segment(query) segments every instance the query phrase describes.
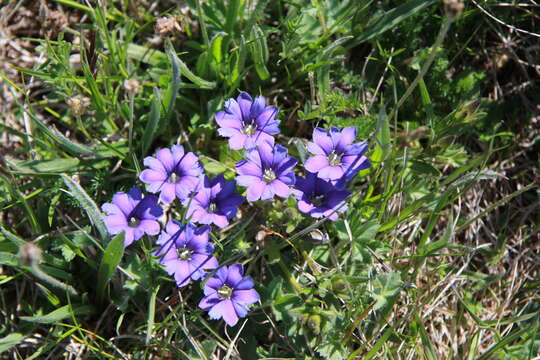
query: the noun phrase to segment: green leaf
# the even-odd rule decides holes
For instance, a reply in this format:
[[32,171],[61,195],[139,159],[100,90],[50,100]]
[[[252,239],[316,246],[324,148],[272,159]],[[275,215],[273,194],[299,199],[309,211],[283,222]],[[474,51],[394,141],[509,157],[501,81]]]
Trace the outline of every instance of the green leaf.
[[71,317],[84,315],[88,315],[93,314],[95,310],[93,306],[87,305],[65,305],[60,308],[49,313],[45,315],[29,316],[21,316],[20,319],[30,322],[46,324],[52,324]]
[[384,107],[381,107],[378,118],[377,123],[375,137],[376,142],[378,147],[380,147],[383,153],[382,160],[386,160],[389,155],[391,151],[391,142],[388,118]]
[[0,252],[0,265],[17,266],[19,265],[19,261],[17,256],[14,254],[6,252]]
[[160,102],[161,104],[160,94],[158,90],[154,88],[154,97],[153,95],[148,121],[145,128],[142,139],[141,152],[143,156],[145,156],[155,136],[159,126],[159,122],[161,114],[161,109]]
[[8,165],[13,168],[16,172],[24,174],[56,174],[69,171],[75,171],[80,162],[77,158],[60,158],[45,160],[19,160],[6,156],[5,160]]
[[428,360],[437,360],[438,358],[436,354],[437,354],[433,346],[428,334],[425,329],[425,327],[418,313],[415,314],[416,319],[417,327],[419,331],[422,343],[424,346],[424,350],[425,358]]
[[169,85],[165,94],[165,98],[167,117],[170,115],[174,106],[177,94],[180,87],[181,73],[180,60],[177,56],[171,43],[169,40],[166,44],[166,53],[169,59],[172,68],[171,81]]
[[174,59],[174,63],[178,66],[180,73],[182,74],[201,89],[213,89],[216,87],[216,83],[214,82],[207,81],[199,77],[190,71],[186,64],[179,59],[171,44],[167,41],[167,52],[168,56]]
[[374,287],[372,295],[376,301],[376,303],[374,306],[374,310],[377,310],[385,306],[387,302],[387,299],[395,295],[399,290],[401,288],[402,282],[398,273],[393,272],[386,274],[381,274],[376,277],[373,285]]
[[67,138],[63,135],[44,123],[40,120],[30,111],[26,111],[34,123],[39,127],[42,132],[55,142],[62,148],[66,151],[74,155],[85,155],[95,157],[97,157],[95,152],[91,149],[81,144],[74,142]]
[[12,333],[2,338],[0,338],[0,353],[1,353],[7,350],[23,341],[25,337],[23,334],[19,333]]
[[349,47],[353,47],[363,42],[371,39],[387,31],[396,27],[400,23],[430,5],[431,5],[437,2],[434,0],[411,0],[387,12],[375,20],[376,24],[369,24],[364,28],[369,29],[358,36],[357,36],[355,40],[349,44]]
[[113,238],[106,248],[98,270],[97,289],[98,298],[101,303],[105,297],[106,286],[120,262],[124,252],[124,231]]
[[99,209],[95,203],[89,195],[85,192],[83,188],[70,177],[65,174],[61,174],[62,179],[70,191],[70,195],[77,199],[87,214],[92,224],[95,226],[99,233],[101,240],[103,244],[109,239],[109,235]]

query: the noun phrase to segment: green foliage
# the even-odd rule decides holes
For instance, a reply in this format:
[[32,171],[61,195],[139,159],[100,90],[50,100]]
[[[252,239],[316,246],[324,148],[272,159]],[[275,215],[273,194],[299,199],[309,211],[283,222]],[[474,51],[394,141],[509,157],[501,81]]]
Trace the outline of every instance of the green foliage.
[[[63,27],[57,36],[24,39],[44,55],[31,69],[15,66],[21,77],[15,81],[0,73],[17,100],[11,114],[26,126],[0,122],[0,128],[18,142],[3,158],[0,173],[0,297],[4,320],[0,326],[0,351],[14,358],[34,358],[66,351],[68,344],[95,358],[186,358],[393,359],[398,358],[533,359],[540,344],[539,321],[537,267],[520,268],[520,263],[536,257],[538,191],[531,163],[502,151],[516,149],[515,138],[522,128],[513,98],[489,98],[491,75],[478,60],[495,35],[477,8],[467,3],[463,15],[453,20],[441,46],[433,47],[438,33],[448,19],[442,4],[431,0],[383,1],[322,0],[256,1],[187,0],[184,7],[156,2],[150,10],[143,2],[54,0],[63,10],[86,14],[81,24]],[[229,149],[226,141],[217,135],[214,114],[242,90],[266,96],[269,102],[280,107],[281,133],[276,139],[302,162],[310,155],[306,148],[314,127],[357,126],[358,139],[367,141],[372,168],[362,171],[349,188],[348,210],[335,222],[314,220],[298,212],[295,200],[243,205],[231,227],[212,234],[218,256],[226,264],[240,261],[256,282],[262,300],[237,327],[226,329],[197,308],[201,293],[196,284],[179,289],[155,258],[155,238],[144,238],[124,250],[122,234],[110,239],[99,207],[115,193],[135,186],[145,158],[161,147],[177,143],[200,154],[206,174],[234,179],[234,165],[244,154]],[[21,250],[30,244],[42,251],[35,268],[21,261]],[[528,180],[517,188],[497,198],[499,180],[506,178]],[[171,29],[160,29],[157,23],[164,16],[178,24]],[[515,163],[507,173],[497,168],[507,157]],[[168,210],[167,217],[181,219],[180,206]],[[424,65],[433,61],[427,72],[414,83]],[[532,14],[515,16],[523,26]],[[537,153],[535,144],[517,153]],[[411,94],[398,109],[397,103],[408,90]],[[482,188],[492,198],[476,198]]]

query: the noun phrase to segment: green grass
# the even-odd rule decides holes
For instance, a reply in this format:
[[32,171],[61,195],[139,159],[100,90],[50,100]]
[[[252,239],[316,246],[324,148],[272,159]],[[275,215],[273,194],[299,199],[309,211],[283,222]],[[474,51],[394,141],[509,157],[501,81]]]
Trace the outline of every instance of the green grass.
[[[466,3],[462,14],[453,18],[440,2],[430,0],[384,1],[323,0],[255,1],[187,0],[184,7],[166,1],[150,9],[143,1],[89,1],[54,0],[47,9],[84,17],[82,22],[70,20],[55,33],[44,26],[42,33],[17,33],[4,13],[0,23],[42,60],[29,67],[13,59],[0,73],[4,88],[10,95],[9,112],[0,115],[0,126],[11,146],[3,145],[0,172],[0,352],[5,359],[62,358],[65,352],[98,359],[249,359],[266,358],[313,359],[536,359],[540,348],[538,165],[539,131],[534,127],[540,92],[533,62],[539,58],[532,35],[509,33],[508,28],[486,16],[474,3]],[[336,222],[316,221],[297,212],[294,200],[244,204],[233,227],[211,233],[221,263],[244,263],[247,273],[255,279],[262,300],[232,329],[210,318],[197,306],[202,294],[200,282],[179,289],[154,258],[155,241],[147,236],[124,250],[122,236],[109,237],[99,209],[116,191],[125,191],[137,184],[144,158],[159,149],[177,143],[200,154],[206,173],[234,178],[234,164],[243,154],[228,149],[227,142],[217,134],[214,114],[242,90],[265,97],[280,109],[281,133],[277,138],[295,157],[303,157],[314,126],[357,126],[359,139],[368,141],[371,169],[362,171],[354,182],[347,212]],[[498,7],[494,0],[480,4],[506,23],[538,33],[534,5]],[[158,18],[172,18],[178,25],[159,33]],[[313,230],[329,238],[325,243],[315,242]],[[28,260],[30,252],[40,250],[39,263]],[[170,216],[182,218],[181,207],[170,208]],[[513,38],[502,51],[501,35]]]

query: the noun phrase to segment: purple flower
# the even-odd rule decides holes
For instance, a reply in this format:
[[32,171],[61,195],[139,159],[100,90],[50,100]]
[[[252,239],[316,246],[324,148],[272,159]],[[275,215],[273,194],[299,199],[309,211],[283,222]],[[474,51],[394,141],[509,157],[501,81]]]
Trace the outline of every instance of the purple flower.
[[211,180],[205,177],[197,192],[192,199],[187,199],[183,202],[190,205],[187,211],[187,216],[191,217],[191,221],[203,224],[214,224],[221,228],[226,227],[229,223],[228,219],[233,218],[236,214],[238,206],[244,201],[244,197],[235,193],[235,184],[232,182],[226,182],[223,176],[219,176]]
[[348,208],[344,200],[351,194],[347,191],[339,189],[330,182],[318,178],[316,174],[308,173],[306,178],[297,177],[294,193],[295,198],[298,200],[298,207],[301,212],[306,213],[315,218],[327,217],[334,222],[338,217],[337,212],[343,212]]
[[259,144],[256,148],[251,149],[246,152],[247,159],[236,163],[236,170],[239,175],[235,178],[239,185],[247,187],[247,197],[248,201],[264,200],[272,198],[276,195],[285,198],[289,196],[291,192],[289,186],[295,184],[295,175],[292,169],[297,163],[296,159],[287,155],[287,149],[280,145],[274,145],[268,142],[264,142]]
[[274,140],[272,136],[279,133],[279,120],[274,120],[279,110],[274,106],[265,106],[266,101],[263,96],[257,96],[254,101],[247,93],[243,92],[235,99],[230,99],[226,101],[224,107],[225,111],[220,111],[215,115],[216,121],[220,127],[218,131],[221,136],[229,138],[229,145],[231,149],[238,150],[244,148],[250,148],[261,142]]
[[329,131],[319,128],[315,128],[313,134],[313,142],[308,142],[308,149],[314,156],[308,158],[304,165],[309,172],[316,173],[319,178],[331,181],[335,183],[341,180],[347,180],[353,178],[359,170],[366,169],[371,167],[367,157],[363,156],[367,149],[366,142],[352,143],[356,137],[356,127],[346,127],[341,131],[335,127],[331,127]]
[[260,299],[259,295],[253,288],[255,283],[250,276],[243,277],[243,265],[236,264],[229,267],[223,266],[210,278],[206,282],[204,286],[204,291],[205,297],[199,302],[199,307],[209,312],[210,318],[215,319],[223,318],[229,326],[233,326],[237,323],[239,318],[246,316],[248,309],[248,305],[255,303]]
[[133,241],[141,238],[145,233],[149,235],[157,235],[160,230],[160,224],[156,221],[164,212],[157,203],[157,197],[150,195],[143,197],[141,191],[137,187],[133,187],[128,194],[121,192],[114,194],[112,199],[112,203],[106,203],[102,205],[102,211],[107,214],[103,218],[110,234],[115,235],[125,231],[124,243],[127,248]]
[[188,285],[191,279],[196,280],[202,278],[205,274],[205,270],[215,269],[219,266],[216,258],[212,255],[214,251],[214,247],[209,241],[210,226],[203,226],[199,228],[189,222],[185,226],[174,220],[172,220],[167,223],[165,231],[161,234],[157,242],[161,247],[154,255],[159,256],[163,255],[159,260],[165,267],[168,273],[174,276],[178,286],[181,287]]
[[165,203],[171,203],[177,197],[181,200],[185,200],[196,187],[199,181],[199,178],[202,173],[202,168],[199,163],[197,155],[191,152],[185,153],[182,145],[173,145],[171,149],[166,148],[158,150],[155,157],[146,157],[143,164],[149,167],[140,173],[140,180],[148,185],[147,190],[152,193],[160,192],[159,199]]

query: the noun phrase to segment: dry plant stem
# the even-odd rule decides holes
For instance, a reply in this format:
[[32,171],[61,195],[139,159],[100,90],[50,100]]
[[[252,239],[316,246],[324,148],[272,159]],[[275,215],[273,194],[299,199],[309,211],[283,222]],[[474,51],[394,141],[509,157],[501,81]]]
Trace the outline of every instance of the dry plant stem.
[[494,16],[478,4],[475,0],[471,0],[477,8],[489,17],[500,24],[510,29],[521,33],[540,38],[540,34],[521,29],[509,24],[508,24]]
[[447,34],[453,19],[447,15],[439,31],[438,35],[434,44],[430,55],[428,59],[424,64],[418,74],[414,80],[400,99],[388,117],[389,119],[393,118],[395,114],[401,106],[411,94],[418,84],[419,82],[425,75],[432,64],[443,41]]

